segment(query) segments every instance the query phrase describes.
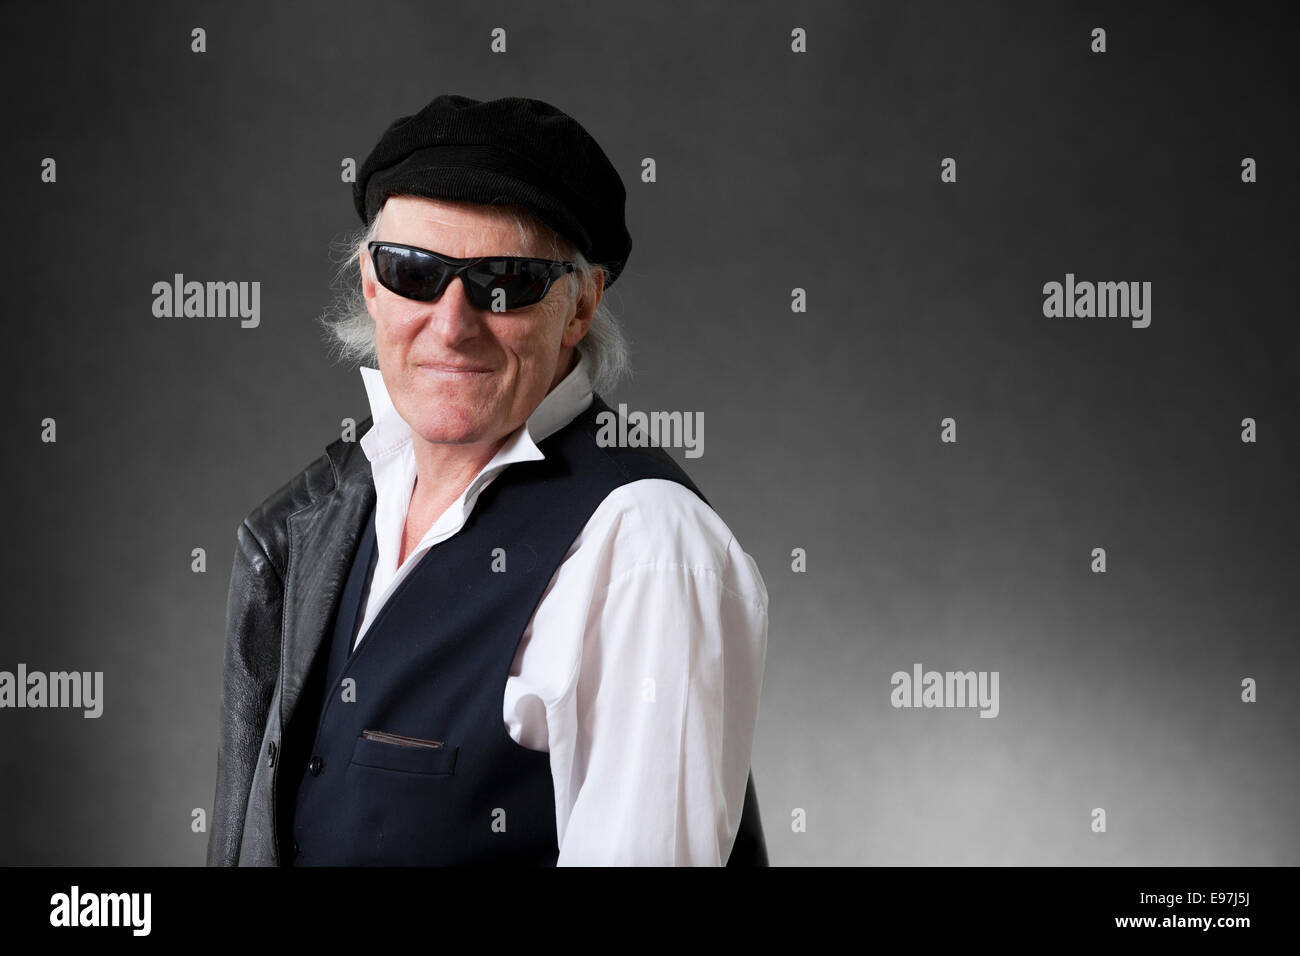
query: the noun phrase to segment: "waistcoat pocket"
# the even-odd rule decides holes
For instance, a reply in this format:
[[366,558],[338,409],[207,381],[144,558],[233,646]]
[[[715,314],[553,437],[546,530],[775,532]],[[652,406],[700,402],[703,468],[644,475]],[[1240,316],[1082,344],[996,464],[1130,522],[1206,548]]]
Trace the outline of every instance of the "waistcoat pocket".
[[412,737],[379,730],[365,730],[356,740],[351,760],[353,765],[416,774],[453,774],[459,748],[443,742]]

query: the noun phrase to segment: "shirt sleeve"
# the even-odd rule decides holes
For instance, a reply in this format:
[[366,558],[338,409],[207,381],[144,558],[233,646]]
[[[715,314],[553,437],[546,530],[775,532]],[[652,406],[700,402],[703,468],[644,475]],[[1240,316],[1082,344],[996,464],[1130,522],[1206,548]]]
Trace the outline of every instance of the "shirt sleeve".
[[558,865],[724,865],[738,830],[751,759],[767,639],[767,593],[757,568],[716,513],[680,483],[651,479],[630,483],[612,493],[585,530],[581,547],[598,565],[586,608],[580,665],[560,708],[568,708],[572,721],[567,820],[562,820]]

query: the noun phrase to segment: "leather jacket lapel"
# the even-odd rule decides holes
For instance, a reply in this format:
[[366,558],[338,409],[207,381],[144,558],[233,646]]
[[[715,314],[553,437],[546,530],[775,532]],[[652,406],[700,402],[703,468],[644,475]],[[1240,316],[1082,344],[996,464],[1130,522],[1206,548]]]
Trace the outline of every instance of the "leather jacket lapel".
[[[333,621],[350,565],[366,521],[376,497],[370,463],[358,443],[338,440],[325,449],[335,467],[336,487],[287,517],[288,553],[284,594],[284,622],[282,644],[280,710],[282,725],[287,727],[315,657]],[[357,429],[359,435],[369,428],[369,417]]]

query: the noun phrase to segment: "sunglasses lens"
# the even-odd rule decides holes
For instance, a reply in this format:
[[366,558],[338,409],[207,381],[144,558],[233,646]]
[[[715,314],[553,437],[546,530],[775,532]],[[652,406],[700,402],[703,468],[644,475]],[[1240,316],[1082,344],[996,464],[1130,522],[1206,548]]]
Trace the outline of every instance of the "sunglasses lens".
[[502,308],[509,310],[522,308],[540,301],[547,290],[549,268],[541,263],[504,260],[486,260],[468,271],[466,287],[471,301],[476,307],[485,309]]
[[416,250],[390,246],[379,246],[374,249],[374,262],[380,282],[388,289],[404,297],[422,301],[431,301],[439,295],[444,266],[438,260]]
[[[478,261],[460,274],[468,298],[475,308],[506,311],[524,308],[541,300],[549,289],[550,267],[548,263],[503,257]],[[396,245],[376,244],[371,250],[379,282],[397,295],[420,301],[434,301],[439,297],[454,270],[435,256],[424,250]]]

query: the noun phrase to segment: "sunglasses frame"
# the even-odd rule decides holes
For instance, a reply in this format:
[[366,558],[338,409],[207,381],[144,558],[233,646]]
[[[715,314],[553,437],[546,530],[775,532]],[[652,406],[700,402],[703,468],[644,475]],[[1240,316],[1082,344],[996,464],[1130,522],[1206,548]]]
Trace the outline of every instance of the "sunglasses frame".
[[[545,298],[556,279],[576,270],[576,263],[550,260],[542,258],[507,256],[483,256],[465,259],[451,257],[420,247],[373,239],[367,246],[377,281],[385,288],[397,295],[415,301],[432,302],[440,298],[454,278],[460,277],[472,302],[471,285],[465,281],[464,275],[476,265],[485,261],[502,261],[510,263],[538,263],[549,267],[544,288],[535,301],[503,310],[508,312],[530,307]],[[406,295],[386,282],[375,258],[376,250],[379,246],[410,251],[433,258],[443,265],[443,273],[439,280],[438,292],[430,298],[422,299]]]

